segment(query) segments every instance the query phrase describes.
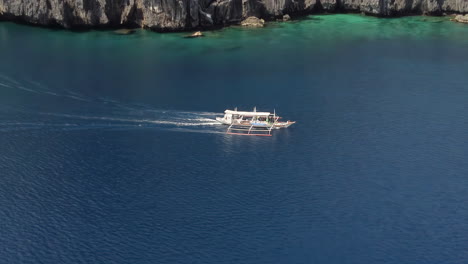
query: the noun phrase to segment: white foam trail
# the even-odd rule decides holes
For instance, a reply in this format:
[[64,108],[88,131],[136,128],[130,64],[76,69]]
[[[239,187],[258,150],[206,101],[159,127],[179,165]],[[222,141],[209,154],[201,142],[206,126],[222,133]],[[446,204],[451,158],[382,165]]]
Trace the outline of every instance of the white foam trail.
[[51,92],[45,91],[47,92],[43,92],[43,93],[55,96],[61,96],[59,94]]
[[20,85],[16,85],[18,86],[10,86],[11,88],[15,88],[26,91],[34,93],[38,93],[37,91],[30,89],[24,87]]
[[17,85],[20,85],[18,82],[11,78],[5,75],[1,74],[0,73],[0,78],[1,78],[7,81]]
[[155,124],[173,125],[176,126],[209,126],[221,124],[217,122],[213,122],[193,123],[184,122],[170,121],[159,121],[155,120],[151,121],[152,120],[146,120],[147,122]]
[[67,96],[66,97],[77,100],[87,102],[91,102],[91,101],[77,96],[69,95]]
[[[187,111],[183,111],[171,110],[151,109],[145,109],[144,111],[148,112],[157,113],[168,114],[187,115],[207,116],[222,115],[224,115],[222,113],[212,112],[207,112]],[[151,108],[151,106],[145,106],[143,107],[150,108]],[[144,106],[142,105],[135,105],[138,106]]]
[[197,111],[190,112],[180,111],[182,112],[176,111],[176,113],[181,114],[188,115],[205,116],[209,116],[224,115],[220,113],[210,112],[195,112]]
[[2,86],[10,88],[13,88],[34,93],[39,94],[45,94],[53,96],[62,97],[68,98],[81,101],[90,102],[92,102],[91,101],[84,98],[78,94],[67,91],[67,94],[62,93],[54,91],[50,89],[44,85],[38,82],[29,80],[26,80],[26,83],[32,84],[30,89],[29,85],[26,87],[20,83],[4,75],[0,75],[0,79],[2,79],[7,81],[12,84],[0,83],[1,87]]
[[[108,113],[110,112],[115,113],[116,110],[121,113],[114,116],[90,116],[77,114],[45,113],[37,113],[41,115],[55,116],[68,119],[93,120],[92,122],[77,122],[77,124],[61,124],[59,119],[57,123],[53,123],[53,120],[49,120],[44,123],[4,123],[0,125],[4,129],[35,129],[57,127],[67,127],[71,126],[83,129],[105,127],[103,128],[132,127],[146,127],[164,129],[190,127],[202,129],[204,127],[222,125],[214,119],[208,117],[213,117],[221,114],[213,112],[203,112],[168,110],[152,109],[152,106],[143,104],[127,104],[111,98],[106,97],[94,98],[87,98],[71,90],[59,91],[53,90],[38,82],[31,80],[25,80],[24,83],[30,84],[25,86],[7,76],[0,74],[0,79],[5,81],[0,83],[1,86],[25,91],[38,94],[69,98],[70,99],[101,104],[98,108],[108,109]],[[204,130],[192,130],[201,133],[209,131]]]
[[226,132],[210,130],[199,130],[183,128],[178,128],[176,129],[167,129],[168,131],[181,132],[199,133],[204,134],[225,134]]
[[0,83],[0,85],[6,87],[16,89],[22,90],[34,93],[38,93],[42,91],[39,91],[24,87],[24,86],[17,82],[4,77],[4,79],[14,84],[8,84]]
[[72,118],[88,120],[112,121],[125,122],[144,124],[151,124],[169,125],[176,126],[207,126],[220,125],[220,123],[213,119],[203,118],[195,118],[189,119],[179,118],[175,117],[173,120],[161,119],[163,120],[151,119],[138,119],[114,117],[98,116],[90,116],[74,115],[66,114],[44,113],[39,113],[41,114],[53,116]]

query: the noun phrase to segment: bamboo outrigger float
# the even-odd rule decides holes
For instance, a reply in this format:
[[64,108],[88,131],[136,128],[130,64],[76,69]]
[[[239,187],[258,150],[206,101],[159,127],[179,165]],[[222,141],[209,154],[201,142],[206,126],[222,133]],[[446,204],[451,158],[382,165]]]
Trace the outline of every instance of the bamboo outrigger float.
[[228,134],[238,135],[261,136],[271,136],[271,131],[274,129],[286,128],[295,123],[294,121],[290,121],[282,122],[278,120],[282,117],[277,116],[275,110],[274,113],[266,112],[257,112],[255,107],[252,112],[244,111],[237,111],[237,107],[235,110],[225,110],[225,115],[222,117],[217,117],[216,120],[221,123],[229,126],[226,132]]

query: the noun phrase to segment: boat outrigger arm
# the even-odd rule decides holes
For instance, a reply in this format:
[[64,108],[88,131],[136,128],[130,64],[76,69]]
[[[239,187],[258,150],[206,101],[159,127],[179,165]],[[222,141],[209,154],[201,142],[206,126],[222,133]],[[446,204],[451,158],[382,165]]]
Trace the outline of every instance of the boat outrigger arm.
[[[233,124],[231,124],[228,128],[226,133],[228,134],[237,135],[246,135],[265,136],[271,136],[271,131],[273,128],[273,126],[268,127],[270,128],[264,129],[255,129],[257,128],[253,125],[252,125],[248,128],[242,127],[238,127]],[[237,132],[232,132],[234,131],[239,131]],[[241,133],[243,132],[248,132],[246,133]]]
[[253,112],[241,111],[237,111],[237,107],[235,110],[225,110],[225,115],[222,117],[217,117],[216,120],[223,124],[229,125],[226,134],[244,135],[267,136],[271,136],[271,131],[274,129],[286,128],[295,123],[296,122],[290,121],[282,122],[278,120],[282,117],[278,117],[275,110],[273,114],[269,112],[257,112],[255,107]]

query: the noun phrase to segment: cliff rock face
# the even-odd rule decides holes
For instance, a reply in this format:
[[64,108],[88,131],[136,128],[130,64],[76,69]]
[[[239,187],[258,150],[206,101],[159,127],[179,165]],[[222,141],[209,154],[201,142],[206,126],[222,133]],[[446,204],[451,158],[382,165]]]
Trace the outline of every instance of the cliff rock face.
[[445,12],[454,13],[463,13],[468,12],[468,0],[341,0],[341,8],[345,10],[358,11],[373,15],[386,16],[404,15],[413,14],[420,14],[439,15]]
[[42,25],[55,25],[67,28],[110,26],[118,27],[127,26],[136,26],[160,30],[187,30],[199,27],[208,27],[236,23],[248,17],[253,16],[267,19],[282,16],[286,14],[304,14],[319,11],[326,11],[330,12],[345,11],[362,12],[373,15],[384,16],[389,16],[413,14],[441,14],[445,12],[454,13],[468,13],[468,0],[0,0],[0,20],[13,20]]

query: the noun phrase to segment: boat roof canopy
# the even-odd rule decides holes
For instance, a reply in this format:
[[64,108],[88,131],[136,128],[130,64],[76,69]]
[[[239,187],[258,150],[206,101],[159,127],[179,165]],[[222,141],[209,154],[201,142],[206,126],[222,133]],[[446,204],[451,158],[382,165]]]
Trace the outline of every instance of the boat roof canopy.
[[235,114],[245,116],[268,116],[272,114],[269,112],[255,112],[239,111],[227,110],[226,109],[225,114]]

